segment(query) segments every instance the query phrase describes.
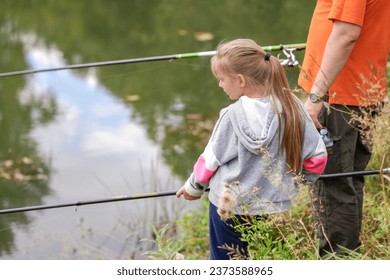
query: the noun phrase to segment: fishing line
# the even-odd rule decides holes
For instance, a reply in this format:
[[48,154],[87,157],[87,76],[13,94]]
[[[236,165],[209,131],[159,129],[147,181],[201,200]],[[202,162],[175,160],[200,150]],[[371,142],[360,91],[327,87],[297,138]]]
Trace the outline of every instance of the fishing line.
[[[166,68],[167,64],[161,64],[159,65],[154,67],[150,66],[144,69],[133,70],[125,71],[119,71],[118,69],[118,74],[108,74],[99,78],[99,80],[103,81],[104,80],[106,81],[113,78],[130,76],[134,74],[144,73],[151,72],[155,70],[158,70],[162,68]],[[173,60],[168,63],[172,65],[185,66],[189,66],[203,68],[207,69],[206,68],[210,69],[210,65],[209,61],[205,62],[204,64],[196,63],[185,62],[177,60]]]
[[118,69],[118,73],[112,74],[107,74],[103,76],[99,76],[99,80],[101,81],[106,80],[104,81],[111,80],[112,80],[116,78],[128,77],[133,75],[135,74],[151,72],[152,71],[161,69],[167,65],[160,64],[162,65],[152,66],[148,66],[148,67],[144,69],[133,70],[123,71],[119,71]]
[[210,60],[205,61],[203,64],[199,63],[191,62],[185,62],[182,60],[176,60],[169,63],[176,65],[190,66],[194,66],[202,68],[210,68]]
[[[61,213],[53,214],[49,215],[48,214],[46,218],[42,218],[42,215],[40,215],[38,220],[38,216],[36,216],[32,218],[26,219],[28,221],[20,221],[20,223],[16,223],[11,219],[5,219],[1,222],[6,223],[11,223],[11,225],[0,229],[0,233],[6,231],[12,231],[12,234],[14,229],[21,229],[26,231],[39,229],[39,230],[43,228],[43,224],[49,223],[54,220],[62,220],[64,217],[69,215],[69,213],[67,212],[63,212]],[[19,215],[23,215],[20,213],[16,214]],[[36,220],[34,219],[37,218]]]

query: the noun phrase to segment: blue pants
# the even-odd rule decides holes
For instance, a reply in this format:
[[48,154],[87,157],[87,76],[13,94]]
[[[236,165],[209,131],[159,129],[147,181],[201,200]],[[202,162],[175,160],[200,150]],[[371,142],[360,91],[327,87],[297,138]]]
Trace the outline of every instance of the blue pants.
[[236,232],[233,227],[234,223],[232,219],[229,219],[226,221],[221,220],[221,219],[217,212],[217,207],[210,203],[209,212],[209,228],[210,250],[210,260],[230,260],[229,252],[231,251],[219,247],[227,244],[230,248],[231,247],[237,248],[245,254],[247,254],[247,244],[240,240],[241,234]]

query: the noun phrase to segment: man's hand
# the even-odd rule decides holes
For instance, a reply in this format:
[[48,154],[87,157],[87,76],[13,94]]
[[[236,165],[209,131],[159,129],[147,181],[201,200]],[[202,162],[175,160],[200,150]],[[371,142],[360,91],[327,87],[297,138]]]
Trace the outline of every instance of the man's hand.
[[309,98],[308,98],[305,103],[304,106],[307,111],[312,119],[316,128],[322,128],[322,126],[319,121],[318,118],[319,114],[321,110],[324,105],[323,101],[316,103],[311,102]]
[[182,194],[183,195],[185,199],[190,201],[199,199],[201,197],[196,197],[189,195],[186,191],[184,186],[183,186],[177,191],[176,196],[178,198],[180,198]]

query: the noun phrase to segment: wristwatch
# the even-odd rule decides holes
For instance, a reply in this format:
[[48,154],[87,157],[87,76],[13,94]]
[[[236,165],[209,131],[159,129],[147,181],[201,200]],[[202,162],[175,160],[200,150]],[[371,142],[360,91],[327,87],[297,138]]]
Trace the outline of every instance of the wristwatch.
[[312,103],[320,103],[318,102],[322,101],[322,97],[318,94],[314,92],[312,92],[309,94],[309,98]]

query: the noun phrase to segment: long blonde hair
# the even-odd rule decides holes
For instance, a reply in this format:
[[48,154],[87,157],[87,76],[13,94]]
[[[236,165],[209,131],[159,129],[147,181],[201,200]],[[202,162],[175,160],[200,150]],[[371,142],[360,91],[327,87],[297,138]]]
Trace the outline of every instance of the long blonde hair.
[[[217,69],[232,77],[240,74],[244,76],[248,82],[248,86],[264,88],[267,93],[280,102],[282,109],[281,114],[278,114],[279,124],[279,148],[285,151],[287,164],[295,174],[299,174],[301,170],[302,160],[303,136],[304,132],[303,125],[303,110],[299,100],[292,94],[286,75],[282,66],[277,58],[268,54],[254,41],[250,39],[237,39],[229,42],[222,42],[218,45],[216,53],[211,59],[211,67],[214,74]],[[281,138],[281,118],[283,118],[284,124],[283,136]],[[276,104],[273,104],[277,113],[279,111]],[[265,55],[269,56],[267,61]]]

